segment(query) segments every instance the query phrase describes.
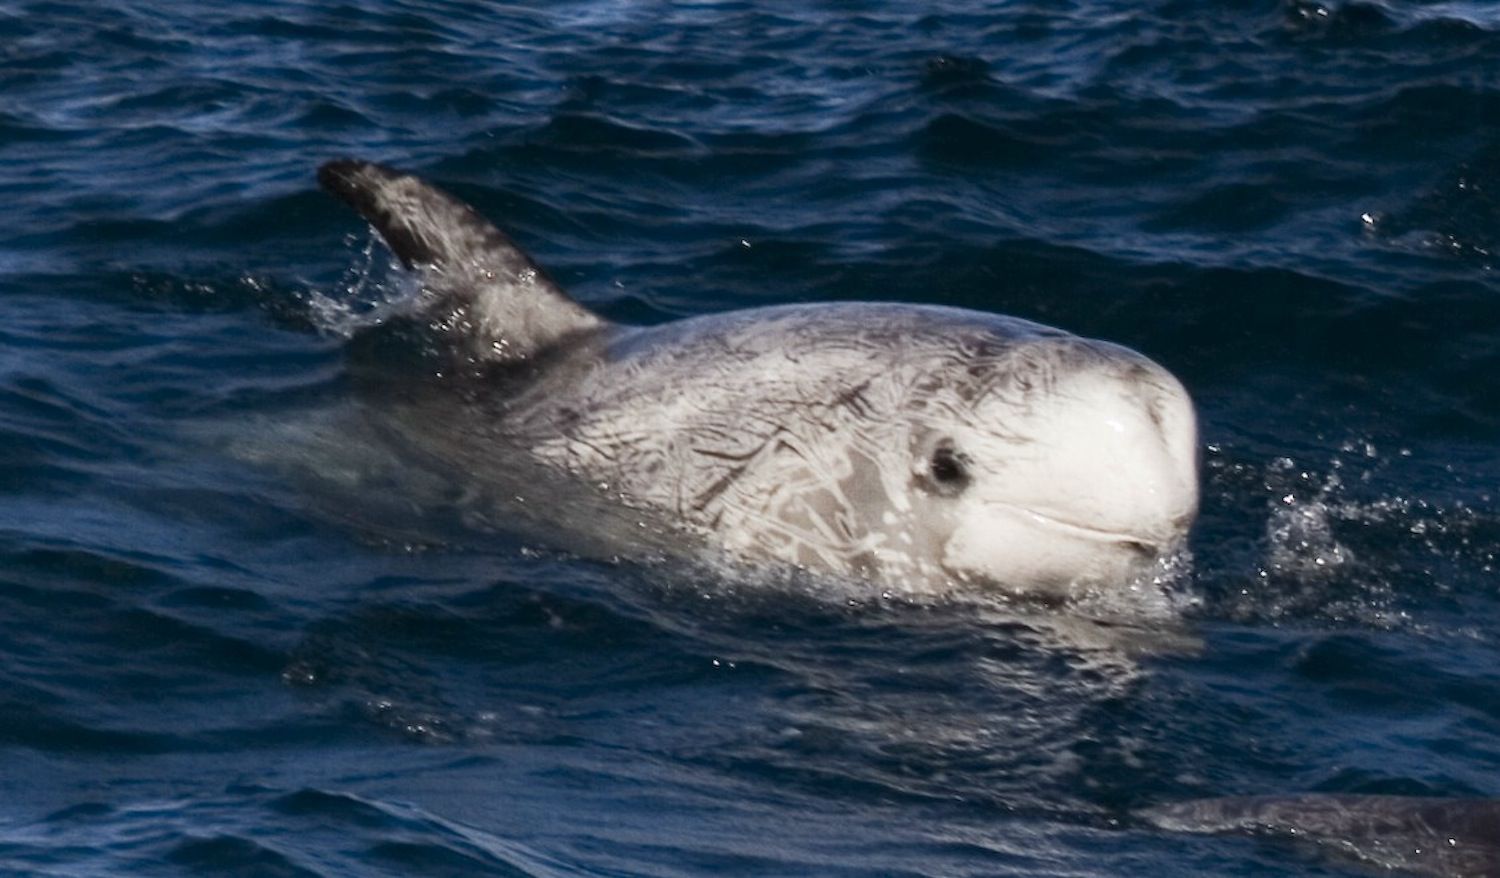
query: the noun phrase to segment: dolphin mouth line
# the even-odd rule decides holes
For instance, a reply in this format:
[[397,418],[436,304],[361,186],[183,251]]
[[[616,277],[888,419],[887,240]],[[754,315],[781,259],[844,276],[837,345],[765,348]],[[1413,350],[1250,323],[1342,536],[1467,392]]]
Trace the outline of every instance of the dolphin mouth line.
[[1084,525],[1048,512],[1043,512],[1034,508],[1007,504],[1007,508],[1025,518],[1036,522],[1049,529],[1094,542],[1113,543],[1142,553],[1155,555],[1161,551],[1165,542],[1159,537],[1127,531],[1118,531]]

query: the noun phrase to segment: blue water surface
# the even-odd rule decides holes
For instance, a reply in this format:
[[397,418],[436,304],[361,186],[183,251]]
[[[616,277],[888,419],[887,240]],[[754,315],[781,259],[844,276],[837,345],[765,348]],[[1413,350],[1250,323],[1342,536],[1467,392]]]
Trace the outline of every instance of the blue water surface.
[[[1500,517],[1494,492],[1500,473],[1500,10],[1490,2],[1251,0],[936,0],[927,3],[584,0],[497,4],[456,0],[7,0],[0,8],[0,869],[9,874],[571,876],[1348,875],[1355,865],[1271,840],[1170,835],[1133,818],[1139,808],[1197,797],[1318,791],[1450,796],[1500,796]],[[608,559],[441,515],[447,483],[380,482],[371,450],[336,434],[293,443],[284,413],[328,411],[349,395],[344,340],[383,258],[355,216],[315,188],[313,169],[340,154],[383,160],[434,178],[503,224],[582,301],[615,319],[644,322],[787,302],[877,299],[940,303],[1015,314],[1136,347],[1178,373],[1200,404],[1204,502],[1181,621],[1128,646],[1081,637],[1064,619],[1018,617],[981,601],[858,600]]]

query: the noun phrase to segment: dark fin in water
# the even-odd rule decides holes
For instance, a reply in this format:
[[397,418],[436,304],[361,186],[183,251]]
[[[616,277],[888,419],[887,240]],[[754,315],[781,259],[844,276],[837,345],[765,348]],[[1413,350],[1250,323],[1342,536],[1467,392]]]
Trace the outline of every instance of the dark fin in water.
[[341,158],[324,164],[317,173],[322,188],[349,204],[378,230],[385,242],[407,268],[421,272],[428,301],[423,307],[422,318],[449,335],[466,357],[476,362],[511,362],[527,359],[576,335],[603,327],[605,321],[573,300],[507,236],[469,206],[419,178],[376,163]]
[[1319,844],[1324,850],[1402,874],[1448,878],[1500,878],[1500,800],[1341,794],[1310,794],[1287,796],[1232,797],[1186,801],[1141,811],[1139,816],[1161,829],[1200,833],[1229,833],[1281,837]]

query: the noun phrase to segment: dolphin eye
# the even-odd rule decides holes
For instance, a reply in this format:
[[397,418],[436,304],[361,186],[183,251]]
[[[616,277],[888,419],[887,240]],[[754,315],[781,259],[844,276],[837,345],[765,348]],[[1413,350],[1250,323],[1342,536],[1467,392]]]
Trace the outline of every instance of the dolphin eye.
[[962,491],[969,482],[968,466],[966,457],[954,449],[951,444],[944,442],[933,449],[928,466],[928,474],[931,482],[938,492],[950,496]]

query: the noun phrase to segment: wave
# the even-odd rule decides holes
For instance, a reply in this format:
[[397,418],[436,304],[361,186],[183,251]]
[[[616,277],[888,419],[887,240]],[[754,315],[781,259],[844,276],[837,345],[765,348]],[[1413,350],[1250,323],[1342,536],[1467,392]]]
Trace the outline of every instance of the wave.
[[48,874],[61,867],[72,874],[111,874],[166,865],[189,875],[252,874],[307,877],[357,874],[477,875],[504,878],[538,878],[576,873],[570,864],[534,851],[526,846],[432,814],[410,805],[372,800],[347,793],[307,787],[285,793],[271,788],[235,785],[216,796],[146,799],[122,807],[98,802],[69,806],[33,823],[0,825],[0,848],[11,866]]

